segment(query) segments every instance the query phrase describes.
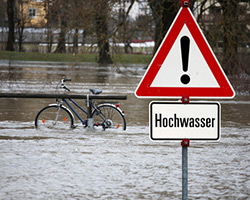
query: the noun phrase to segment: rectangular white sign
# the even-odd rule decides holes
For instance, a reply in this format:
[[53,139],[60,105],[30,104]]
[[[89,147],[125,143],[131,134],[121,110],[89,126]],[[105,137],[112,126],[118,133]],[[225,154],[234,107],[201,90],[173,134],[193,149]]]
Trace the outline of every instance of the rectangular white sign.
[[154,101],[149,104],[150,130],[150,138],[153,140],[180,140],[184,139],[197,140],[219,140],[220,136],[220,104],[217,102],[191,102],[187,104],[180,103],[176,102],[163,102],[165,101],[158,102]]

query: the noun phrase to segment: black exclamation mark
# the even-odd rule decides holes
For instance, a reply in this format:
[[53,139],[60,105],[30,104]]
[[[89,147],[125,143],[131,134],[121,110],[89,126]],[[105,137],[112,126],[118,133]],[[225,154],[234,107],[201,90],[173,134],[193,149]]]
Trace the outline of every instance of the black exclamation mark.
[[[188,68],[189,50],[190,44],[190,40],[187,36],[183,36],[180,40],[181,44],[182,63],[183,71],[186,72],[187,72]],[[183,75],[182,75],[180,79],[183,84],[188,84],[190,82],[190,78],[189,75],[185,74]]]

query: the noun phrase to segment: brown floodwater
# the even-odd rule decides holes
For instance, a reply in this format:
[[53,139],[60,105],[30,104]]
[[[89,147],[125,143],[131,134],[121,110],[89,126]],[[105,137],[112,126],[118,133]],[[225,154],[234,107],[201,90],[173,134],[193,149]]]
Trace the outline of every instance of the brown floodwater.
[[[113,65],[103,66],[91,63],[72,64],[64,63],[42,62],[0,61],[0,92],[37,93],[54,93],[61,78],[67,77],[73,80],[67,84],[73,94],[89,94],[88,88],[102,89],[104,94],[124,94],[128,96],[127,101],[121,101],[121,108],[126,113],[127,127],[126,132],[117,132],[105,131],[97,132],[86,129],[77,120],[78,127],[73,130],[48,130],[44,132],[34,129],[34,119],[39,110],[50,103],[54,103],[55,99],[34,99],[0,98],[0,199],[156,199],[181,199],[181,149],[180,142],[152,142],[149,138],[149,120],[148,105],[154,99],[139,99],[134,96],[134,91],[145,71],[145,65],[117,66]],[[211,142],[191,141],[188,154],[188,177],[189,199],[248,199],[250,195],[250,165],[249,141],[250,125],[250,96],[245,95],[237,96],[233,99],[225,100],[214,100],[221,103],[221,140]],[[84,100],[77,100],[80,104],[84,105]]]

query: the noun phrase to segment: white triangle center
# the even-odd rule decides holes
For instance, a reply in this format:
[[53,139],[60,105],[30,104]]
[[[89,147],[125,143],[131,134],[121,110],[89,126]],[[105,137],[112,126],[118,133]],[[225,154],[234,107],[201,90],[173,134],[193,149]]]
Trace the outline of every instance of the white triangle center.
[[[161,67],[152,83],[150,87],[193,87],[197,88],[208,87],[220,87],[209,67],[192,36],[185,23],[172,47],[164,61]],[[190,40],[189,51],[188,68],[186,72],[183,71],[182,60],[181,48],[181,44],[180,40],[183,36],[187,36]],[[181,76],[186,73],[190,78],[189,82],[185,84],[181,82]]]

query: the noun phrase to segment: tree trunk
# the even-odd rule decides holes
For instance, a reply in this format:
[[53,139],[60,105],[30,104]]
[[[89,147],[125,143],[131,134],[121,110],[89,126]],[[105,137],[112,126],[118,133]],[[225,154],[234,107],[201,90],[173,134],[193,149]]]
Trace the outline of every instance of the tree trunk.
[[47,25],[47,39],[46,37],[47,43],[47,52],[50,53],[51,53],[53,42],[53,35],[52,28],[51,27]]
[[52,22],[52,13],[51,15],[52,9],[53,8],[50,4],[50,0],[45,0],[44,3],[44,9],[46,12],[46,20],[47,18],[46,27],[47,31],[46,32],[47,36],[46,38],[47,48],[47,52],[50,53],[51,53],[53,43],[53,39]]
[[56,6],[55,10],[58,14],[59,22],[60,26],[60,30],[57,47],[55,53],[66,53],[66,35],[68,28],[67,26],[69,22],[68,15],[67,11],[68,11],[70,5],[68,0],[61,0],[57,1],[54,2],[56,2],[55,5]]
[[14,14],[15,0],[7,0],[7,8],[8,24],[9,30],[8,35],[8,39],[6,49],[8,51],[14,51],[15,35],[14,28],[15,30]]
[[23,39],[23,33],[27,19],[26,15],[24,13],[23,3],[25,2],[22,1],[18,1],[17,8],[15,16],[16,16],[16,28],[18,35],[18,49],[20,53],[23,49],[22,47]]
[[20,53],[23,49],[22,47],[23,39],[23,34],[24,28],[24,24],[23,25],[22,23],[17,25],[18,27],[18,47],[20,49],[18,49]]
[[75,31],[73,43],[73,50],[74,54],[78,54],[78,28],[76,28]]
[[177,2],[169,0],[161,0],[163,1],[155,0],[149,0],[149,5],[152,11],[153,16],[155,24],[155,31],[154,38],[155,44],[154,49],[154,53],[156,52],[159,46],[168,30],[172,23],[178,11],[177,6],[181,2]]
[[154,40],[155,44],[153,53],[155,53],[156,52],[163,37],[162,34],[162,25],[161,21],[162,15],[161,11],[162,3],[161,1],[151,0],[149,0],[149,5],[152,11],[152,13],[155,24]]
[[67,29],[66,25],[66,21],[62,18],[64,17],[61,17],[61,30],[59,36],[57,48],[55,52],[56,53],[66,53],[66,45],[65,47],[66,40],[65,36],[66,36]]
[[234,74],[238,74],[242,72],[242,68],[239,62],[238,55],[238,43],[239,39],[238,37],[238,33],[240,30],[238,19],[239,13],[239,1],[237,0],[227,1],[229,0],[219,0],[223,13],[223,19],[222,23],[223,27],[223,60],[222,62],[226,73],[229,74],[233,75]]
[[110,56],[109,45],[108,26],[107,20],[108,14],[108,5],[107,1],[102,1],[103,3],[98,4],[96,7],[96,18],[95,16],[96,24],[96,28],[97,40],[99,51],[99,58],[98,63],[103,64],[111,64],[113,63]]

